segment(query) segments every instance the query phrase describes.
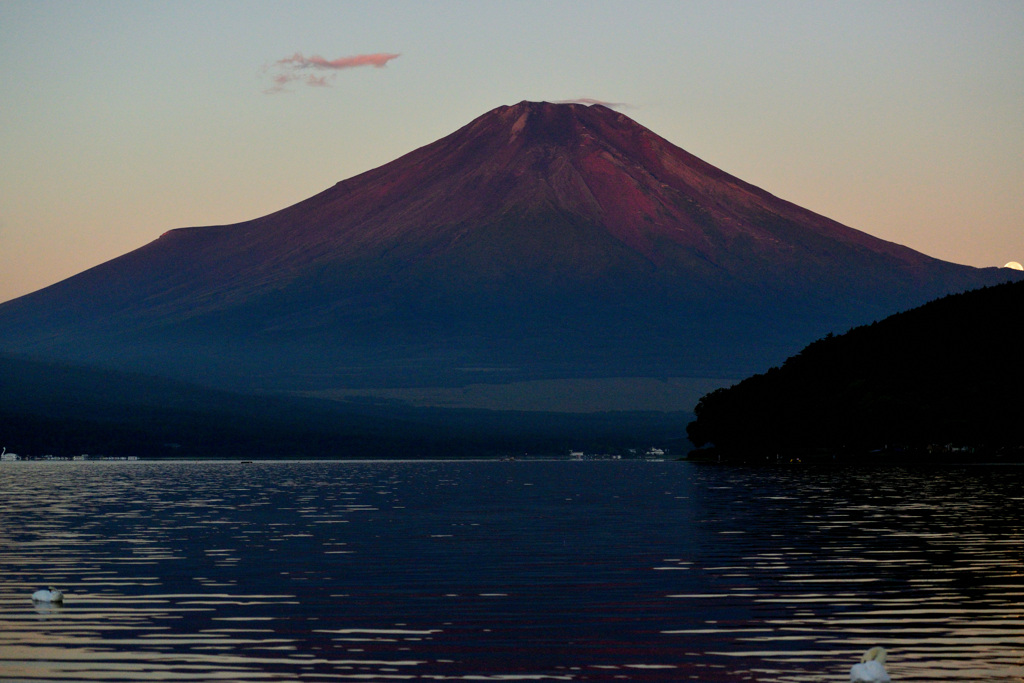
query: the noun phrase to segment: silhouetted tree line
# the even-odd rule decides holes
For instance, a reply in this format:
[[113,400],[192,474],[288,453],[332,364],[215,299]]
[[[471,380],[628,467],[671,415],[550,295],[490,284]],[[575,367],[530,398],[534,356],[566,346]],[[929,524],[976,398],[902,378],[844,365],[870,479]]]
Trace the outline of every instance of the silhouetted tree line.
[[822,450],[833,453],[864,453],[878,450],[933,458],[957,448],[957,453],[1021,453],[1024,435],[1024,281],[951,295],[838,336],[830,335],[811,344],[780,366],[704,396],[695,408],[696,418],[687,428],[691,441],[699,447],[711,445],[719,455],[769,456]]

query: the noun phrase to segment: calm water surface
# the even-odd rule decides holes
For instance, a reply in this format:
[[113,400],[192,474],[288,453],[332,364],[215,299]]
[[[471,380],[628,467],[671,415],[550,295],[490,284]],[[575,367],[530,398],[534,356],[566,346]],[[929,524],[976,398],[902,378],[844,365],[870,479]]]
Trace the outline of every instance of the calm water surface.
[[[890,649],[889,669],[895,681],[1024,681],[1024,469],[1007,467],[953,469],[742,469],[669,462],[128,463],[6,463],[0,466],[0,681],[274,681],[417,680],[844,681],[860,653],[878,643]],[[64,607],[35,606],[28,596],[48,584],[67,591]]]

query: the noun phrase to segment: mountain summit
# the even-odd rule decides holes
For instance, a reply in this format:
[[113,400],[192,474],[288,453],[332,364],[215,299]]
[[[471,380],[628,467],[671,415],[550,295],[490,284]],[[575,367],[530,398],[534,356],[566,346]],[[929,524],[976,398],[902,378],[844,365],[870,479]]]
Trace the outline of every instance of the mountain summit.
[[494,109],[448,136],[273,214],[234,225],[177,229],[130,253],[28,296],[0,305],[0,350],[41,359],[71,361],[261,389],[455,385],[545,378],[706,376],[737,377],[778,362],[815,338],[906,309],[941,295],[1020,277],[1020,273],[950,264],[865,234],[793,205],[703,162],[621,114],[599,105],[524,103]]

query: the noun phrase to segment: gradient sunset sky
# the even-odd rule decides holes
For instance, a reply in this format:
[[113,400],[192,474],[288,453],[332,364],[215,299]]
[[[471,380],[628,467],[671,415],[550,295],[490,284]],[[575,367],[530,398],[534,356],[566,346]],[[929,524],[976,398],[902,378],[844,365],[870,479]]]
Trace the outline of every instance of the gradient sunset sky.
[[273,212],[448,134],[494,107],[524,100],[596,100],[615,104],[620,111],[709,163],[795,203],[863,231],[943,259],[982,267],[1024,260],[1024,1],[904,2],[553,1],[147,2],[4,0],[0,13],[0,301],[18,297],[136,248],[172,228],[233,223]]

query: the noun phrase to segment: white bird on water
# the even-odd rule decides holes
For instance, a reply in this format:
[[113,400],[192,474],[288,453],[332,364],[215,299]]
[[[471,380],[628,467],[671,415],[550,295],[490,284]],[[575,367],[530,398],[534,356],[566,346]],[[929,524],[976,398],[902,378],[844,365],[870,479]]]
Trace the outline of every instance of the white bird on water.
[[878,647],[873,647],[864,654],[860,663],[851,667],[850,678],[851,683],[890,683],[891,680],[884,666],[887,654],[884,648]]
[[46,589],[41,589],[33,593],[32,598],[33,602],[52,603],[63,603],[64,597],[63,592],[51,586]]

